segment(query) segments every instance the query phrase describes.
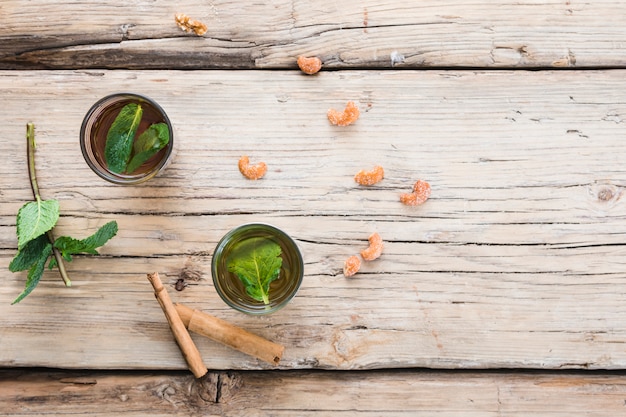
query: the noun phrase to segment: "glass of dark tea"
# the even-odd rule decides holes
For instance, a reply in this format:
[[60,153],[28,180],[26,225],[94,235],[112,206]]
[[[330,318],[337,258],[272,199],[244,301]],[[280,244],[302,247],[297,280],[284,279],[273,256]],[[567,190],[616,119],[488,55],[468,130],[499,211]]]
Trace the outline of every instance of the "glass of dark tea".
[[217,244],[212,260],[212,276],[216,291],[226,304],[239,311],[250,314],[257,315],[272,313],[285,306],[296,294],[303,279],[303,259],[295,241],[283,231],[271,225],[262,223],[248,223],[240,226],[228,232]]
[[87,113],[83,121],[80,132],[80,140],[81,150],[87,163],[94,172],[102,178],[115,184],[130,185],[144,182],[158,174],[167,164],[171,157],[174,143],[172,124],[163,109],[153,100],[143,95],[132,93],[117,93],[105,97],[96,102]]

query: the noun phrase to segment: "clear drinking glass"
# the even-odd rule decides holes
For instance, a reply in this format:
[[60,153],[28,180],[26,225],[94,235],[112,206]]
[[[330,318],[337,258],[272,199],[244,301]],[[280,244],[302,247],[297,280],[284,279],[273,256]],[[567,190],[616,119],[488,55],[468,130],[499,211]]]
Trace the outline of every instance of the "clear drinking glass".
[[[296,294],[303,279],[303,261],[302,256],[294,240],[281,230],[271,225],[262,223],[251,223],[242,225],[230,231],[219,241],[212,258],[212,273],[214,285],[217,292],[227,305],[239,311],[250,314],[268,314],[276,311],[285,306]],[[257,242],[269,242],[277,243],[281,249],[282,266],[280,272],[279,278],[270,284],[267,304],[252,297],[248,294],[242,280],[234,273],[229,271],[228,266],[233,259],[242,255],[241,249]]]
[[[94,172],[102,178],[115,184],[128,185],[137,184],[152,178],[164,168],[171,158],[174,142],[172,124],[163,109],[153,100],[143,95],[132,93],[117,93],[105,97],[96,102],[87,113],[83,121],[80,132],[80,142],[81,150],[86,162]],[[135,103],[141,105],[143,113],[136,136],[137,137],[153,123],[165,123],[169,131],[169,142],[166,146],[131,173],[115,173],[107,168],[104,152],[107,135],[109,129],[122,108],[129,103]]]

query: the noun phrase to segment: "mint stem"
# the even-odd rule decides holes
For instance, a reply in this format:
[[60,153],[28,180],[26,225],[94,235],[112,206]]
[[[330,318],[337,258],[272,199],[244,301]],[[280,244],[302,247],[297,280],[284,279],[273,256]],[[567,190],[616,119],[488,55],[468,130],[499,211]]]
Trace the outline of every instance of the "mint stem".
[[[29,122],[27,125],[27,142],[28,164],[29,177],[33,194],[36,201],[41,201],[35,170],[35,151],[36,145],[34,131],[34,124]],[[65,267],[62,256],[58,249],[53,246],[52,249],[61,276],[67,288],[71,286],[71,280],[70,280]],[[49,242],[53,245],[55,240],[53,232],[53,228],[46,233]]]

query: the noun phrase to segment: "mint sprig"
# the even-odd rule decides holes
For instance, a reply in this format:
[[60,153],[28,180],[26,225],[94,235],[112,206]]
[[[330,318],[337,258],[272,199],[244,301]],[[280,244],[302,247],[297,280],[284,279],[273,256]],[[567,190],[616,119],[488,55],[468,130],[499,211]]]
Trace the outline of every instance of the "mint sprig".
[[71,285],[62,260],[71,261],[72,255],[82,253],[97,254],[96,249],[104,244],[118,232],[117,222],[113,221],[104,225],[94,234],[84,239],[80,240],[65,236],[55,239],[52,231],[59,218],[59,204],[57,200],[41,200],[35,173],[34,160],[35,143],[34,134],[34,127],[33,123],[27,123],[27,143],[29,175],[35,201],[29,202],[23,205],[18,212],[16,223],[18,242],[18,251],[8,267],[11,272],[15,272],[28,270],[27,280],[23,291],[11,304],[17,303],[31,293],[38,284],[44,272],[46,263],[50,258],[49,268],[57,267],[67,287]]
[[[116,221],[111,221],[100,228],[97,232],[83,240],[79,240],[66,236],[57,237],[52,245],[46,233],[47,230],[37,237],[27,242],[18,252],[9,265],[9,271],[14,272],[29,270],[26,284],[24,290],[12,304],[17,303],[32,292],[39,282],[43,274],[46,262],[50,259],[48,266],[51,269],[59,265],[53,254],[53,249],[58,249],[66,261],[72,262],[72,255],[84,253],[89,254],[99,254],[96,250],[98,247],[102,246],[117,233],[118,227]],[[22,217],[18,222],[28,223],[34,220],[28,217]]]

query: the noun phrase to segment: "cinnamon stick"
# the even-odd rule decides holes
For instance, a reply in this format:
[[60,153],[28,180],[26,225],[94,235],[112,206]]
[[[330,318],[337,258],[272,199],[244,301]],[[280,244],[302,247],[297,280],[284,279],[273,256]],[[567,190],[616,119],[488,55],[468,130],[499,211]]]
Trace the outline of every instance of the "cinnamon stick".
[[176,341],[187,363],[189,368],[196,378],[204,376],[208,371],[199,352],[177,312],[169,296],[160,279],[159,274],[156,272],[151,274],[147,274],[147,278],[151,283],[154,289],[156,297],[164,312]]
[[278,365],[282,357],[284,350],[284,346],[270,341],[218,318],[202,312],[177,303],[175,308],[185,326],[191,331],[205,336],[220,343],[274,365]]

